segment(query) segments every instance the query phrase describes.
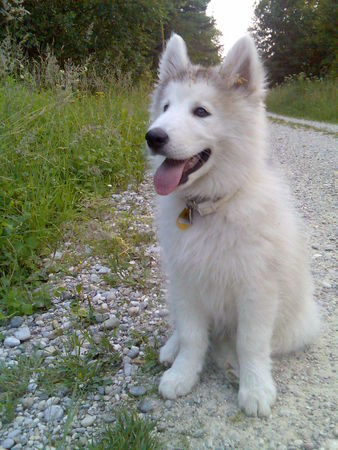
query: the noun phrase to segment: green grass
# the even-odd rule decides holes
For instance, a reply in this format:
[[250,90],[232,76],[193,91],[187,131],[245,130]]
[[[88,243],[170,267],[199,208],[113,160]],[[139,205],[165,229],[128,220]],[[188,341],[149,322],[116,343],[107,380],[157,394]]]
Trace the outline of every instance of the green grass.
[[0,362],[0,414],[1,420],[5,423],[11,422],[14,417],[17,404],[19,399],[27,392],[27,388],[29,381],[33,374],[40,366],[41,362],[39,358],[33,357],[23,357],[19,359],[17,364],[10,367],[6,366],[4,363]]
[[308,79],[299,75],[297,78],[290,79],[285,83],[270,90],[267,97],[267,107],[268,111],[275,113],[298,118],[336,123],[338,122],[337,82],[333,79],[328,79],[324,80],[318,79]]
[[98,197],[140,182],[144,172],[144,136],[147,120],[147,105],[145,88],[111,85],[102,93],[93,94],[55,90],[36,91],[24,85],[9,79],[0,83],[0,283],[0,316],[32,312],[39,307],[48,305],[48,296],[37,301],[34,297],[34,288],[47,278],[48,274],[42,267],[41,258],[56,250],[63,236],[64,224],[69,221],[80,220],[83,216],[86,204]]
[[123,450],[159,450],[161,447],[159,442],[153,433],[155,424],[145,419],[140,419],[135,411],[129,412],[122,410],[116,413],[116,421],[114,425],[106,429],[102,439],[98,442],[90,444],[87,448],[89,450],[110,450],[114,449]]
[[[100,343],[96,344],[89,332],[83,332],[84,337],[80,340],[74,332],[69,338],[65,346],[65,353],[57,355],[55,363],[51,364],[46,367],[41,368],[39,376],[39,383],[44,390],[52,393],[58,390],[62,386],[77,392],[77,396],[84,395],[100,386],[104,385],[104,380],[108,375],[111,379],[121,366],[121,359],[115,351],[109,341],[108,337],[103,336]],[[88,351],[82,356],[81,349],[85,340],[89,342],[90,346]]]

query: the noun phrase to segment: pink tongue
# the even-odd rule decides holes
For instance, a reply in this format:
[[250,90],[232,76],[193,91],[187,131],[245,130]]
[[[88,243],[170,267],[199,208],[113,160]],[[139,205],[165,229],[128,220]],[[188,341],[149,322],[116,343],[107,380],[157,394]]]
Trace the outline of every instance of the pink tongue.
[[156,192],[160,195],[167,195],[173,191],[178,185],[181,179],[184,168],[186,161],[182,161],[167,159],[159,166],[154,176],[154,184]]

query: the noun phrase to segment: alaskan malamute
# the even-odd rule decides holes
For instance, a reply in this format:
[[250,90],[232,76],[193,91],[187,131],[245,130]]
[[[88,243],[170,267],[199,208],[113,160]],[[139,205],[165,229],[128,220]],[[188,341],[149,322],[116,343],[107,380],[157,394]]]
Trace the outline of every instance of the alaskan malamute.
[[165,268],[168,279],[168,299],[174,332],[160,353],[160,362],[173,364],[163,375],[158,388],[162,396],[171,399],[189,393],[198,380],[209,346],[214,351],[217,361],[237,375],[239,380],[239,405],[249,415],[268,416],[276,397],[276,389],[271,373],[271,355],[299,349],[314,339],[319,330],[319,316],[312,295],[312,282],[299,223],[286,188],[268,162],[264,100],[264,72],[252,39],[245,36],[236,43],[219,67],[207,68],[191,65],[185,43],[180,36],[173,33],[161,58],[158,83],[152,98],[150,127],[146,135],[147,144],[155,161],[154,185],[158,195],[157,221]]

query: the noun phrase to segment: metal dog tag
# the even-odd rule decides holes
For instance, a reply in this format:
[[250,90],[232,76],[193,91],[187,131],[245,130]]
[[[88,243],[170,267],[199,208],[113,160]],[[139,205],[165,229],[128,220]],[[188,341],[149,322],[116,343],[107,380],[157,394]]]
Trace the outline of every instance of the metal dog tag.
[[187,229],[192,225],[193,219],[193,210],[190,208],[184,208],[177,218],[176,223],[179,229],[183,231]]

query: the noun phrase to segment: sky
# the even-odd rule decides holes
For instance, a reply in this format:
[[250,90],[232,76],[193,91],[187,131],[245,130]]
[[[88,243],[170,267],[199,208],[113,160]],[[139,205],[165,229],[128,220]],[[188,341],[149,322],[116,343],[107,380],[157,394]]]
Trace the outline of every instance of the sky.
[[220,39],[220,42],[224,48],[223,53],[226,54],[227,52],[238,39],[247,33],[247,28],[251,25],[253,14],[253,10],[254,0],[211,0],[208,6],[207,14],[214,17],[216,20],[216,25],[218,29],[223,35]]

